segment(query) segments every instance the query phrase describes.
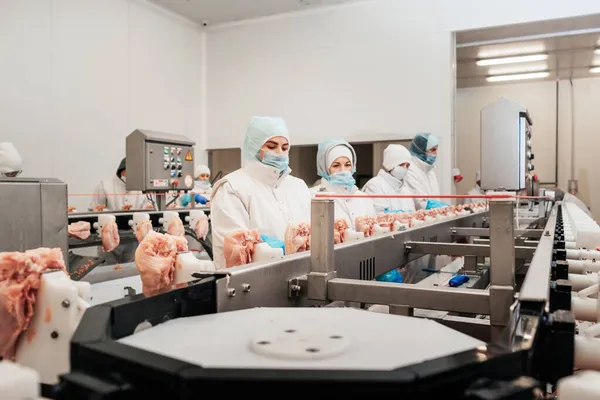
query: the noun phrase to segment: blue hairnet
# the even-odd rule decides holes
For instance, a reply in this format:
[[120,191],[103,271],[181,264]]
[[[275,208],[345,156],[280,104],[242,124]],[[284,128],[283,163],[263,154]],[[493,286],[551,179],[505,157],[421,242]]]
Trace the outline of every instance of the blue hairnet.
[[356,154],[353,148],[346,140],[342,139],[328,139],[318,144],[318,151],[316,161],[317,171],[318,175],[324,178],[329,177],[329,166],[327,162],[329,152],[333,149],[338,146],[343,146],[347,147],[350,151],[352,155],[352,169],[351,173],[354,174],[356,171]]
[[410,150],[411,154],[417,157],[423,161],[426,161],[426,152],[434,147],[439,145],[439,139],[434,135],[430,133],[419,133],[414,137],[409,150]]
[[276,117],[253,117],[247,130],[242,150],[243,159],[250,161],[258,160],[258,155],[261,148],[268,140],[274,137],[284,137],[289,140],[289,132],[286,123],[282,118]]

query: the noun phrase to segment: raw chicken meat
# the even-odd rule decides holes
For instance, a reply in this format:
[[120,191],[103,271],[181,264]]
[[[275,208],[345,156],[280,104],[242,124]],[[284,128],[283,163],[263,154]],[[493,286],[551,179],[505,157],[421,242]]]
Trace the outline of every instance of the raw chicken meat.
[[348,223],[347,223],[346,219],[342,218],[343,219],[338,219],[334,221],[334,244],[337,244],[345,242],[345,235],[346,231],[349,227]]
[[187,251],[187,243],[184,237],[171,236],[167,234],[161,234],[151,230],[142,241],[139,245],[135,253],[135,262],[141,276],[143,293],[147,296],[151,296],[169,290],[172,286],[175,268],[176,257],[179,252]]
[[77,209],[73,206],[68,206],[68,213],[72,213],[77,212]]
[[124,204],[121,208],[122,211],[128,211],[132,209],[133,205],[131,204]]
[[396,221],[397,221],[404,225],[408,228],[412,227],[412,213],[402,212],[394,214]]
[[68,234],[76,238],[83,240],[87,239],[90,235],[91,223],[84,221],[78,221],[80,222],[75,222],[68,225]]
[[185,230],[183,224],[183,223],[180,217],[176,216],[169,222],[167,229],[167,233],[174,236],[184,236],[185,234]]
[[394,232],[395,228],[394,224],[396,220],[397,220],[395,214],[391,214],[387,213],[388,214],[380,214],[376,216],[376,224],[383,228],[389,228],[390,232]]
[[208,235],[209,229],[209,221],[207,216],[203,216],[195,221],[195,225],[193,228],[197,238],[202,238],[200,239],[205,240],[207,235]]
[[95,207],[94,205],[93,211],[95,212],[99,212],[103,211],[108,207],[105,205],[96,205]]
[[41,273],[50,270],[61,270],[66,272],[62,251],[58,248],[53,249],[45,248],[34,249],[23,253],[19,252],[8,252],[0,253],[0,356],[6,360],[14,360],[15,352],[15,346],[21,333],[26,330],[32,317],[37,293],[41,283]]
[[355,223],[357,232],[362,232],[365,237],[371,237],[374,232],[374,228],[376,224],[376,218],[371,216],[361,216],[356,218]]
[[101,229],[102,248],[104,252],[110,252],[119,246],[120,240],[118,229],[116,222],[111,221],[105,224]]
[[254,246],[262,241],[258,229],[252,230],[236,230],[226,235],[224,239],[224,246],[223,251],[225,260],[226,268],[248,264],[252,262]]
[[135,233],[137,241],[140,242],[144,239],[149,232],[153,230],[152,222],[147,220],[143,220],[136,228]]
[[284,246],[286,255],[305,251],[310,250],[310,242],[311,228],[310,223],[303,222],[297,225],[288,224],[285,235],[284,240]]

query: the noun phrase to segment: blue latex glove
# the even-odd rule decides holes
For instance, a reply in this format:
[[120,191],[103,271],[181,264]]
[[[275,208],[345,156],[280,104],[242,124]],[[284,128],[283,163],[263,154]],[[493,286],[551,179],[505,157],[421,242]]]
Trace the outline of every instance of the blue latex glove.
[[384,274],[377,277],[375,281],[385,282],[402,283],[403,281],[402,275],[395,269],[393,270],[388,272]]
[[470,277],[466,275],[458,275],[450,279],[449,284],[450,287],[458,287],[467,282],[470,280]]
[[440,202],[436,200],[428,200],[426,206],[426,210],[438,208],[448,207],[448,204]]
[[281,248],[285,255],[285,245],[284,241],[271,237],[261,235],[261,239],[271,247],[274,248]]
[[384,213],[400,213],[405,211],[403,210],[391,210],[386,208],[385,210],[384,208]]
[[182,195],[181,194],[180,199],[181,204],[183,207],[187,207],[191,202],[191,195],[188,193],[186,193]]
[[205,205],[208,201],[209,200],[205,197],[199,194],[196,194],[194,199],[197,204],[200,204]]

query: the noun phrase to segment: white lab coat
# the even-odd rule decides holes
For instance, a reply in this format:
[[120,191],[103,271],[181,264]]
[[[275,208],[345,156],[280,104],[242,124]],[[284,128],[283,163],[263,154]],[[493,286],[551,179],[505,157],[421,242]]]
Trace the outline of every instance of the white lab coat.
[[[486,191],[483,191],[479,185],[477,185],[471,189],[467,192],[467,195],[484,195]],[[466,198],[465,197],[463,205],[467,205],[482,201],[482,199]]]
[[[126,204],[132,205],[132,210],[136,210],[145,209],[148,203],[147,202],[146,196],[139,191],[127,191],[125,183],[115,175],[115,176],[101,181],[94,191],[94,196],[90,204],[90,210],[93,210],[96,205],[105,205],[107,206],[106,210],[115,211],[121,211]],[[116,194],[123,194],[121,195],[114,195]]]
[[[374,216],[376,213],[372,200],[364,198],[354,198],[352,199],[334,199],[334,219],[339,219],[344,218],[352,229],[355,229],[355,218],[362,216]],[[333,185],[329,180],[321,179],[320,184],[310,189],[312,193],[324,192],[339,194],[351,194],[360,195],[365,193],[361,191],[355,186],[350,187],[339,185]]]
[[[406,195],[411,194],[407,184],[397,179],[383,169],[380,169],[377,175],[368,181],[363,188],[363,191],[368,194],[381,195]],[[374,208],[377,213],[384,213],[386,209],[390,211],[402,210],[407,212],[411,212],[415,211],[414,200],[409,198],[390,198],[388,199],[373,199]]]
[[210,200],[212,192],[212,186],[203,184],[201,181],[195,181],[194,184],[194,188],[192,191],[193,193],[202,195],[203,196]]
[[214,261],[217,268],[225,268],[225,262],[223,254],[224,237],[230,232],[240,229],[259,229],[260,234],[284,240],[287,226],[291,223],[296,224],[303,222],[310,222],[311,198],[311,193],[304,181],[290,175],[291,169],[281,174],[278,169],[263,164],[257,161],[251,161],[236,171],[226,176],[215,184],[212,191],[211,212],[213,255]]
[[[440,194],[440,189],[438,179],[435,170],[435,166],[430,165],[413,155],[411,163],[407,174],[404,180],[411,192],[416,195],[422,194],[427,195],[433,195]],[[438,199],[415,198],[414,202],[416,210],[425,209],[428,200],[440,200]]]

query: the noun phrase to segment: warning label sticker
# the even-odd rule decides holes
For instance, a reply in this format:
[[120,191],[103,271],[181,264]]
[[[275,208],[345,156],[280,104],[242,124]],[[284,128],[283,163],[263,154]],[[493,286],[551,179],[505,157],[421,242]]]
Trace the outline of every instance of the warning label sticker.
[[168,180],[164,179],[154,179],[152,182],[152,183],[154,187],[167,188],[169,185]]
[[191,151],[192,150],[188,150],[188,151],[185,157],[185,161],[193,161],[193,159]]

